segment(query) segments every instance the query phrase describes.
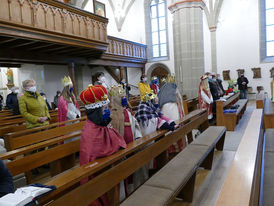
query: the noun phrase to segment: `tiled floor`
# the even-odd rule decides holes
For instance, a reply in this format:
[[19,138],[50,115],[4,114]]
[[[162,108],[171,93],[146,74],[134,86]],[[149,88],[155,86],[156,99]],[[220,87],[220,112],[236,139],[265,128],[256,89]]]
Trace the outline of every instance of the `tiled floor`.
[[255,101],[249,101],[247,108],[242,118],[237,126],[233,132],[227,132],[226,135],[224,150],[223,152],[215,152],[213,167],[211,171],[205,170],[200,170],[197,175],[195,187],[194,198],[192,203],[187,203],[182,201],[178,199],[173,202],[172,206],[214,206],[219,195],[222,186],[231,163],[245,130],[252,112],[255,108]]

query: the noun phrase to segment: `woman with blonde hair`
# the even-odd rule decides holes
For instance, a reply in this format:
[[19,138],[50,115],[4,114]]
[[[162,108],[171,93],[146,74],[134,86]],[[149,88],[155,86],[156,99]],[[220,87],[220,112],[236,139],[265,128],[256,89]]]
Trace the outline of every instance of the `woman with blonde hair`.
[[80,109],[75,96],[73,93],[73,84],[70,78],[71,77],[64,77],[62,81],[64,88],[58,101],[58,121],[61,122],[78,118],[82,117],[81,116]]

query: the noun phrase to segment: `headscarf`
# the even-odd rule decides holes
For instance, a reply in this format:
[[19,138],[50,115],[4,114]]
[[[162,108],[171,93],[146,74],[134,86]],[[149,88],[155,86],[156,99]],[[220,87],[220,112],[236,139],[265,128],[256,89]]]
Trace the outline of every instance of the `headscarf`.
[[158,92],[159,106],[161,109],[164,104],[172,102],[175,103],[177,102],[177,98],[176,93],[177,85],[174,83],[165,83],[161,88],[159,94]]

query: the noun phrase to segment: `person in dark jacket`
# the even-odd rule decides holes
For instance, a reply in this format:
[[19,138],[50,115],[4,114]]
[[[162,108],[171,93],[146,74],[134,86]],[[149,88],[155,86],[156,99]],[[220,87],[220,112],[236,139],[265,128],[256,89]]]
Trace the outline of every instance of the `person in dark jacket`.
[[56,93],[56,96],[54,98],[54,104],[57,109],[58,107],[58,100],[61,95],[61,91],[58,90]]
[[225,91],[222,84],[222,80],[220,78],[220,73],[219,75],[218,73],[216,78],[218,85],[219,83],[219,86],[223,93],[224,96],[225,92]]
[[245,77],[243,73],[242,73],[240,77],[237,80],[238,88],[240,91],[240,95],[241,99],[247,99],[247,85],[249,82],[247,78]]
[[45,93],[40,93],[40,94],[44,99],[46,103],[48,110],[52,110],[52,109],[47,100],[46,95]]
[[3,97],[0,93],[0,112],[2,110],[3,104]]
[[13,178],[10,172],[2,160],[0,158],[0,198],[9,193],[13,193],[14,191]]
[[19,92],[19,88],[17,87],[12,87],[10,90],[13,92],[11,93],[7,96],[6,103],[6,107],[7,105],[8,109],[10,109],[14,110],[14,107],[19,104],[18,103],[17,95]]

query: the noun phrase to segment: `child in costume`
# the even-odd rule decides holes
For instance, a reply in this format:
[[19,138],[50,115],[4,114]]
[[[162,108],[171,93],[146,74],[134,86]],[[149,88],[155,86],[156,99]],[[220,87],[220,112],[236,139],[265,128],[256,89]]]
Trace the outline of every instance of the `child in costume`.
[[151,91],[150,85],[147,82],[147,76],[143,74],[142,76],[141,74],[140,81],[138,84],[138,86],[141,98],[141,100],[142,102],[144,98],[146,93],[150,93]]
[[77,102],[73,92],[73,84],[70,77],[66,77],[66,75],[62,80],[63,85],[64,87],[60,97],[59,96],[58,105],[58,121],[61,122],[69,120],[74,120],[72,119],[80,118],[81,116],[80,108]]
[[199,88],[198,101],[199,99],[199,108],[202,109],[207,109],[208,119],[212,119],[213,118],[212,107],[213,102],[213,98],[210,91],[208,81],[208,76],[206,75],[204,75],[200,78],[201,80]]
[[[83,103],[85,104],[87,119],[84,126],[82,130],[82,134],[80,142],[80,165],[83,165],[98,158],[108,156],[116,152],[121,148],[126,148],[127,146],[125,141],[123,137],[109,124],[111,120],[110,115],[110,110],[106,106],[108,105],[109,101],[106,88],[101,85],[94,86],[90,84],[88,88],[81,92],[80,97]],[[90,205],[95,206],[108,206],[109,204],[108,199],[106,193],[95,201]],[[86,179],[80,183],[84,183],[88,180]]]
[[158,78],[155,76],[153,77],[152,78],[151,85],[150,86],[153,91],[153,93],[157,95],[160,90]]
[[[159,102],[159,107],[164,116],[173,120],[178,120],[184,117],[183,105],[183,101],[175,81],[175,76],[173,76],[169,75],[166,80],[166,83],[163,84],[158,94]],[[170,147],[169,146],[168,152],[171,156],[171,154],[176,154],[182,150],[185,147],[186,143],[186,139],[184,138],[175,143]]]
[[[112,121],[111,122],[112,126],[123,136],[126,143],[128,144],[136,139],[141,138],[142,136],[140,127],[137,121],[132,113],[127,108],[127,100],[125,96],[127,92],[123,89],[123,85],[116,85],[111,87],[111,89],[109,93],[110,99],[110,108]],[[138,179],[138,176],[135,172],[134,174],[130,176],[124,181],[123,180],[124,185],[120,185],[120,200],[123,200],[126,195],[128,197],[131,192],[135,189],[134,185],[134,179]],[[124,192],[123,188],[125,188]]]

